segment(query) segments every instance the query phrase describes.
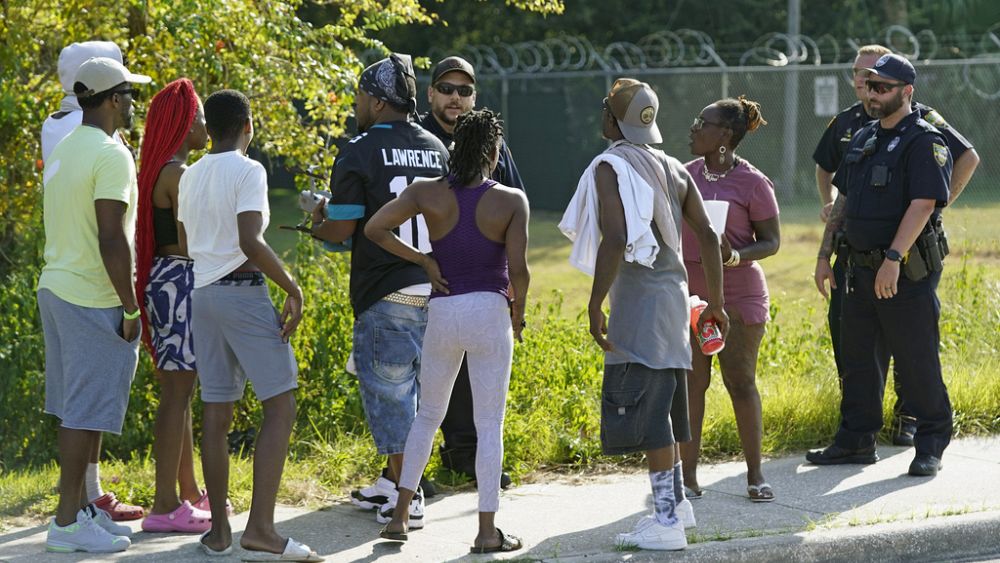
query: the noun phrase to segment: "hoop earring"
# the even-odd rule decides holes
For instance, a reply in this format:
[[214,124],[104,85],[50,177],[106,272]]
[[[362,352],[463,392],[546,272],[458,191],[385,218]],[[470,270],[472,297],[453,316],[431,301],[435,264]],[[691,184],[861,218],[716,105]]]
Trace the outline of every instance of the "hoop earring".
[[719,163],[722,164],[725,162],[725,154],[727,150],[725,146],[720,146],[719,149]]

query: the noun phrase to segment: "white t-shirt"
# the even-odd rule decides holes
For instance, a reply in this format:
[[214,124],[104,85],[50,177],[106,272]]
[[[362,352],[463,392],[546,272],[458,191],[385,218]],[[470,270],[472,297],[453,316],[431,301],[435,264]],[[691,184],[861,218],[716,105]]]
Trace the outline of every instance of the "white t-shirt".
[[248,259],[240,249],[237,214],[249,211],[260,211],[263,216],[263,229],[267,227],[269,220],[266,171],[262,165],[237,151],[214,154],[207,154],[185,171],[179,183],[178,219],[183,225],[186,232],[189,256],[193,259],[194,287],[199,288],[209,285],[232,272]]

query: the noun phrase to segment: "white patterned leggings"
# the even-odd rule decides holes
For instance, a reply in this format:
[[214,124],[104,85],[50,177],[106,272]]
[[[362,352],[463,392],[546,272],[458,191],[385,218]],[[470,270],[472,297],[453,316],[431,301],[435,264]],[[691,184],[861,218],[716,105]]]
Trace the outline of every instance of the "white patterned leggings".
[[513,345],[513,336],[506,298],[498,293],[478,292],[461,295],[435,298],[430,301],[421,357],[419,407],[406,441],[400,486],[415,491],[431,452],[434,436],[445,416],[454,383],[465,353],[467,357],[473,401],[474,420],[477,433],[476,474],[478,486],[480,512],[496,512],[499,507],[499,489],[503,455],[503,439],[502,435],[506,398],[510,379]]

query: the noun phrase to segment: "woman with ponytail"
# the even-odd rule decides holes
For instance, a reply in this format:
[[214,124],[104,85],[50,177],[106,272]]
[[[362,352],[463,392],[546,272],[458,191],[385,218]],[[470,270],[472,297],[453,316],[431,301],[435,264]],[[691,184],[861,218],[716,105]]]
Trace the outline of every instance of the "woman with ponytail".
[[184,234],[176,221],[178,186],[190,152],[206,148],[208,137],[201,103],[190,80],[183,77],[170,83],[154,96],[149,107],[140,155],[138,217],[136,236],[136,292],[142,303],[143,342],[153,358],[160,389],[160,399],[154,431],[154,451],[156,470],[154,503],[141,528],[149,532],[203,532],[212,527],[207,496],[198,488],[194,473],[191,404],[196,378],[195,361],[189,325],[193,284],[192,262],[188,256]]
[[[748,496],[752,502],[772,502],[775,497],[771,486],[766,482],[761,469],[762,417],[760,396],[755,383],[757,358],[769,313],[769,298],[764,273],[757,261],[777,253],[780,242],[778,207],[771,180],[746,160],[735,155],[735,150],[746,133],[766,124],[758,103],[741,96],[737,99],[723,99],[703,109],[690,128],[691,154],[700,157],[686,164],[705,202],[715,200],[729,202],[724,235],[720,237],[723,262],[725,309],[731,321],[725,348],[718,355],[722,378],[733,404],[739,437],[748,468]],[[699,498],[702,494],[696,475],[705,407],[705,395],[710,381],[712,357],[702,354],[698,345],[693,345],[692,369],[688,378],[689,411],[692,441],[680,444],[683,478],[687,485],[689,498]],[[689,228],[684,226],[682,247],[691,294],[705,296],[707,291],[697,240]]]

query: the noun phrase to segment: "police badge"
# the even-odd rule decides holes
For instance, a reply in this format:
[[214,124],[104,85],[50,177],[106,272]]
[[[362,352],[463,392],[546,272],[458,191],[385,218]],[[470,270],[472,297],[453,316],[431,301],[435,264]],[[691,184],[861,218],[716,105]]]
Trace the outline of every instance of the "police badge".
[[900,137],[894,137],[890,142],[887,147],[887,152],[892,152],[898,145],[900,141]]
[[944,167],[947,162],[948,158],[948,149],[944,146],[933,142],[932,147],[933,156],[940,167]]

